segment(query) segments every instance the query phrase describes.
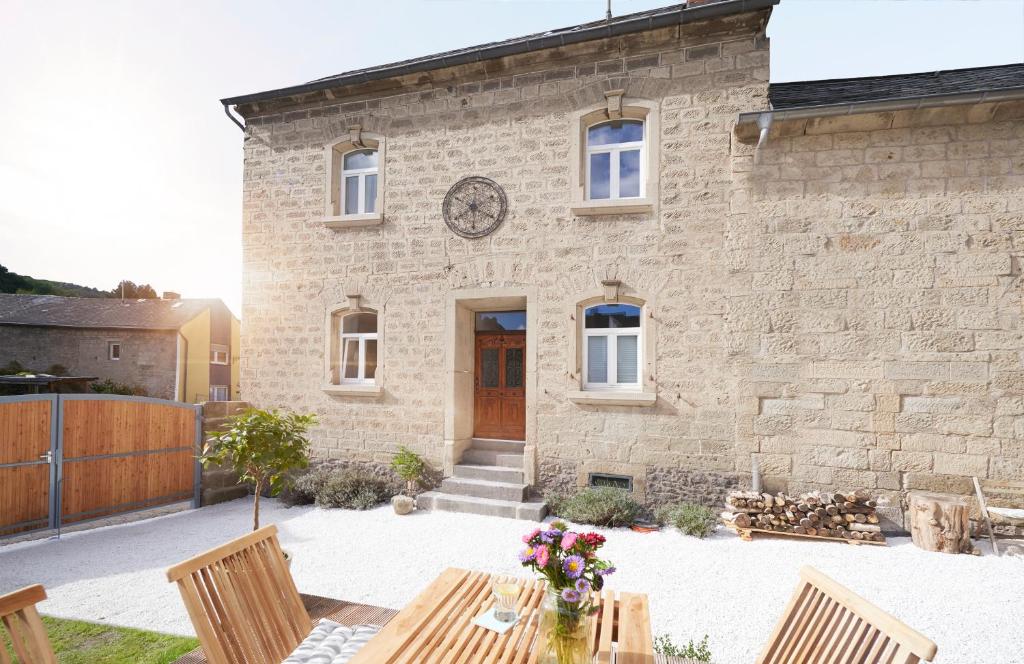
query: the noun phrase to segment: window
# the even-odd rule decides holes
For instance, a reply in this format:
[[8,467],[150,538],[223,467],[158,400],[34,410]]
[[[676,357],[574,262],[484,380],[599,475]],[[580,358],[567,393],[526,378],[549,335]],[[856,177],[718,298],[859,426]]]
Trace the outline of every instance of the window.
[[341,321],[340,344],[340,383],[351,383],[374,384],[376,375],[378,349],[377,340],[377,314],[370,312],[354,312],[344,316]]
[[229,347],[225,345],[211,344],[211,349],[210,360],[211,364],[224,365],[229,364]]
[[108,345],[108,355],[109,359],[115,361],[121,359],[121,344],[117,342],[110,342]]
[[629,120],[624,119],[600,123],[588,128],[586,139],[586,199],[591,200],[641,198],[644,194],[644,122],[640,120]]
[[349,152],[343,155],[341,181],[342,210],[344,215],[370,214],[376,212],[378,168],[378,152],[374,149],[364,149]]
[[475,327],[476,331],[521,331],[526,329],[526,311],[505,311],[503,312],[480,312],[476,314],[476,320]]
[[592,487],[608,487],[620,489],[632,492],[633,488],[633,478],[629,476],[608,474],[604,473],[589,473],[588,484]]
[[584,309],[583,349],[584,389],[617,389],[640,390],[642,385],[641,374],[641,307],[629,304],[600,304]]
[[210,387],[210,401],[229,401],[229,390],[228,386],[217,386],[215,385]]

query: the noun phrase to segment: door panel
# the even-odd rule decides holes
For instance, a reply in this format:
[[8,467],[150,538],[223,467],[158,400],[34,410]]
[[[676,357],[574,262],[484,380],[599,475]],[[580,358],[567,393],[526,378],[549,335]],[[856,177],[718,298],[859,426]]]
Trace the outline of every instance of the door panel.
[[525,333],[505,332],[501,333],[477,333],[476,340],[475,404],[474,433],[475,437],[520,440],[525,439]]
[[51,426],[54,401],[43,397],[29,400],[16,399],[0,404],[0,536],[48,527],[50,519],[50,506],[51,462],[45,458],[52,449],[52,435]]

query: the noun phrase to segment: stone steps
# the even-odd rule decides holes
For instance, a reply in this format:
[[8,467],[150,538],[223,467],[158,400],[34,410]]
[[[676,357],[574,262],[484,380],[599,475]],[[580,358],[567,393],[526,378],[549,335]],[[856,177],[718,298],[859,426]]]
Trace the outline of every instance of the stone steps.
[[527,502],[529,488],[524,481],[524,441],[473,438],[469,448],[463,453],[461,462],[455,466],[453,475],[444,479],[438,490],[427,492],[417,497],[417,508],[487,515],[540,521],[545,515],[548,507],[542,502]]
[[417,497],[417,507],[421,509],[432,509],[455,512],[476,514],[534,521],[541,521],[547,513],[547,505],[542,502],[522,502],[447,494],[437,491],[432,491],[421,494]]
[[459,477],[450,477],[443,480],[439,491],[449,494],[521,502],[526,499],[527,488],[526,484],[517,484]]

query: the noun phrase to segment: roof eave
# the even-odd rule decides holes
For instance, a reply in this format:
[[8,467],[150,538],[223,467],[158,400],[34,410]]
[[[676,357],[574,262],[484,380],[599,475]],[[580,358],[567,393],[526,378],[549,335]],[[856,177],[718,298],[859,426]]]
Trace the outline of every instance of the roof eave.
[[294,86],[221,99],[221,103],[226,106],[264,101],[405,75],[521,54],[544,49],[561,47],[577,43],[670,26],[711,18],[768,9],[778,4],[782,0],[722,0],[692,8],[681,8],[651,16],[644,16],[576,30],[569,28],[556,34],[522,41],[472,48],[454,54],[448,53],[430,56],[410,62],[398,63],[368,70],[363,70]]

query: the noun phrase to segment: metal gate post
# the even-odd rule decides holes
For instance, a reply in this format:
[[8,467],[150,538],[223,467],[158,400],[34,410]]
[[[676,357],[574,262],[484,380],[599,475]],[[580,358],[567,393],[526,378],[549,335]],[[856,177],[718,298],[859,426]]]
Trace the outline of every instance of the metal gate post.
[[61,431],[62,419],[60,415],[60,402],[58,394],[51,394],[50,399],[50,449],[49,453],[50,461],[48,472],[49,490],[48,510],[49,508],[48,528],[52,530],[59,528],[60,520],[60,478],[62,474],[61,464],[62,452],[62,440]]
[[194,448],[195,458],[193,507],[198,509],[201,505],[202,464],[200,459],[203,449],[202,431],[203,411],[203,406],[199,404],[194,405],[195,413],[195,437]]

